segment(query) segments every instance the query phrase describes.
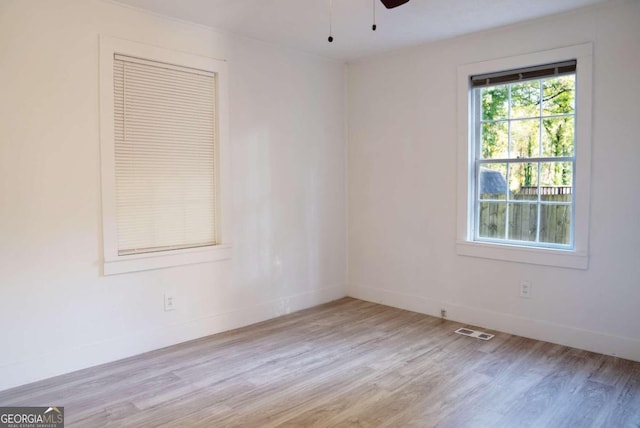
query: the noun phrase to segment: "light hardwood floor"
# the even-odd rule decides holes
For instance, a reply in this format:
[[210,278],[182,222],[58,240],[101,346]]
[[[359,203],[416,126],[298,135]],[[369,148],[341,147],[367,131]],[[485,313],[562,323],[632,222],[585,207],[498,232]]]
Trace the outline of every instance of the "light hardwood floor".
[[640,427],[640,363],[500,333],[488,343],[452,333],[462,324],[349,298],[345,299],[230,332],[223,333],[123,360],[1,392],[0,405],[64,405],[67,427],[146,427],[150,426],[265,427],[571,427]]

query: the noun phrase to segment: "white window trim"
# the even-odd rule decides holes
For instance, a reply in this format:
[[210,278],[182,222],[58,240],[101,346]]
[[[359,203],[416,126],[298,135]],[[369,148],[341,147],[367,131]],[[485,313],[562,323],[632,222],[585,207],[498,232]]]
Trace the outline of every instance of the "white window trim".
[[[107,275],[230,259],[231,255],[231,229],[230,216],[231,212],[230,181],[230,156],[228,140],[228,92],[227,69],[225,61],[183,52],[169,50],[158,47],[116,38],[100,36],[100,129],[102,196],[103,274]],[[216,73],[217,92],[217,149],[218,157],[216,168],[218,182],[216,198],[219,202],[217,209],[219,244],[211,247],[193,248],[151,253],[118,256],[116,214],[114,115],[113,64],[115,53],[209,71]]]
[[[582,269],[588,269],[588,249],[589,227],[591,150],[592,108],[592,65],[593,47],[592,42],[556,49],[463,65],[458,67],[458,148],[457,171],[458,175],[457,196],[457,239],[456,248],[459,255],[485,258],[524,263]],[[468,78],[473,75],[558,62],[572,59],[577,59],[576,82],[576,142],[574,237],[574,246],[573,250],[529,247],[509,244],[474,241],[472,224],[474,204],[471,182],[474,176],[472,133],[470,112],[471,94]]]

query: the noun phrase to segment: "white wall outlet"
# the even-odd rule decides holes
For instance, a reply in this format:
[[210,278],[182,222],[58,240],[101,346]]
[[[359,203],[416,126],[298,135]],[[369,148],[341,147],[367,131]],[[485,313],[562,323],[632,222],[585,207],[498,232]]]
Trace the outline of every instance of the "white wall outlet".
[[532,297],[532,283],[529,281],[521,281],[520,284],[520,297],[528,299]]
[[175,297],[171,294],[164,294],[164,310],[167,311],[172,311],[176,309],[176,301]]

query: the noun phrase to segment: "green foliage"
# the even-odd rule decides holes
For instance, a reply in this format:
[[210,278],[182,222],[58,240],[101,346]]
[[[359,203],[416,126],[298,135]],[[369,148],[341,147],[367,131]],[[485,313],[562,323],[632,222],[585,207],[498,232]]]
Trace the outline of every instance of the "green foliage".
[[[512,157],[552,157],[573,156],[574,150],[575,76],[562,76],[554,78],[487,87],[481,89],[482,129],[481,155],[486,159]],[[545,186],[556,185],[571,185],[573,172],[571,163],[555,162],[542,171],[541,184]],[[515,189],[537,185],[537,173],[533,171],[535,164],[525,164],[516,175],[510,177],[510,188]],[[509,147],[509,133],[511,142]]]
[[[482,120],[491,121],[508,118],[508,86],[504,85],[502,86],[495,86],[482,90],[482,96],[481,100],[482,108]],[[502,157],[500,154],[504,153],[505,158],[507,154],[507,122],[494,122],[483,125],[482,150],[482,158],[491,158]]]

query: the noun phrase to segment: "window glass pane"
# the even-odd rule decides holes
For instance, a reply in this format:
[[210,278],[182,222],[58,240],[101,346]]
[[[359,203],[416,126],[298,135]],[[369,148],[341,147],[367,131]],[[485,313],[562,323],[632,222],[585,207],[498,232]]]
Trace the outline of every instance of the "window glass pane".
[[542,204],[540,212],[540,242],[559,244],[570,244],[571,216],[571,205],[548,205]]
[[542,132],[542,148],[543,156],[547,157],[568,156],[573,156],[574,152],[574,116],[560,116],[562,117],[547,118],[542,120],[543,129]]
[[541,198],[543,201],[566,202],[571,202],[572,198],[573,168],[572,162],[545,162],[541,164],[541,175],[540,179],[541,183]]
[[507,183],[506,179],[507,169],[506,164],[485,164],[480,167],[479,174],[479,199],[498,199],[502,200],[506,199]]
[[539,157],[539,134],[540,119],[528,119],[526,120],[521,120],[511,121],[510,130],[511,141],[510,152],[510,158],[520,158]]
[[479,221],[478,236],[482,238],[488,238],[505,239],[505,230],[506,202],[479,202]]
[[509,170],[509,184],[510,194],[509,198],[512,200],[537,200],[538,184],[538,163],[515,163],[510,165]]
[[531,241],[536,241],[537,227],[537,204],[523,203],[509,203],[509,235],[508,239],[512,240]]
[[540,117],[540,81],[538,80],[512,84],[510,85],[511,91],[511,118],[536,117]]
[[507,85],[503,85],[499,86],[495,86],[481,89],[482,111],[482,120],[494,120],[507,118],[508,110],[508,89]]
[[482,154],[482,158],[489,159],[504,158],[508,158],[508,124],[505,120],[500,122],[490,122],[482,124],[482,146],[481,150]]
[[575,107],[575,75],[565,76],[543,80],[543,115],[570,114],[574,113]]

